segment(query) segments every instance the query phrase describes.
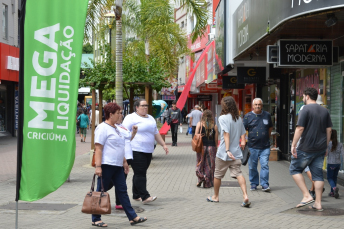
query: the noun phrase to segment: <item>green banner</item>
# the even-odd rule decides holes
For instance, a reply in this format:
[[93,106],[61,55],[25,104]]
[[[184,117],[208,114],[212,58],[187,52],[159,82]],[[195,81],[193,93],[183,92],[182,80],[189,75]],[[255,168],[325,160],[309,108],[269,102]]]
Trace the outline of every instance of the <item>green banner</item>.
[[27,0],[24,30],[24,113],[22,162],[19,199],[26,201],[34,201],[40,199],[59,188],[67,179],[74,164],[76,143],[75,139],[77,99],[84,30],[88,0]]

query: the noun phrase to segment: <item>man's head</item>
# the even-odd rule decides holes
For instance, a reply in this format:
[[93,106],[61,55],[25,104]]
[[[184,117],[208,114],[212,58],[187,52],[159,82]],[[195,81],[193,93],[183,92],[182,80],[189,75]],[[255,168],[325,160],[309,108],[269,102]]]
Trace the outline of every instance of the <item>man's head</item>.
[[172,108],[175,109],[176,109],[176,103],[178,103],[174,100],[172,103]]
[[262,112],[263,102],[261,98],[255,98],[252,103],[254,111],[254,113],[259,114]]
[[303,101],[305,105],[309,104],[310,103],[315,103],[317,99],[318,95],[318,91],[314,88],[307,88],[304,90],[303,97]]
[[195,105],[195,109],[200,110],[200,109],[199,105]]

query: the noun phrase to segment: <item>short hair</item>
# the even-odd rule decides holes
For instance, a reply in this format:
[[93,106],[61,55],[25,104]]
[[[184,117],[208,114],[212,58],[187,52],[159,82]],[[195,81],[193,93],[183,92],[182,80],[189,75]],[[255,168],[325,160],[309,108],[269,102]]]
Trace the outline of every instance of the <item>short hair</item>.
[[255,98],[254,100],[253,98],[252,104],[253,104],[255,100],[260,100],[263,105],[263,100],[260,98]]
[[110,117],[111,112],[113,114],[117,112],[117,110],[120,110],[120,108],[118,104],[114,103],[107,103],[109,104],[105,105],[104,110],[105,119],[108,120]]
[[177,103],[177,101],[175,99],[173,102],[172,100],[172,105]]
[[134,106],[136,110],[136,107],[140,106],[140,103],[143,101],[147,101],[145,99],[141,98],[140,98],[136,100],[135,99]]
[[85,107],[83,110],[83,113],[87,115],[87,111],[88,111]]
[[307,95],[311,98],[309,99],[316,101],[318,96],[318,91],[314,88],[309,88],[309,87],[305,89],[303,94],[306,95]]
[[196,103],[195,108],[199,108],[199,104],[198,106]]

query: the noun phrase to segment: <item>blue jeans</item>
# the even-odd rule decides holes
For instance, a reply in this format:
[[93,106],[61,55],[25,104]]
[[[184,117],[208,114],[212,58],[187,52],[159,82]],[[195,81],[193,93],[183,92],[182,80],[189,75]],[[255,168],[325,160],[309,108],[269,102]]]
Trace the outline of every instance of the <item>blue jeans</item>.
[[260,183],[262,187],[270,186],[269,185],[269,168],[268,164],[270,153],[270,148],[263,149],[259,149],[249,148],[251,154],[249,158],[248,165],[249,163],[249,179],[252,187],[253,186],[258,186],[259,184],[259,174],[257,168],[258,162],[258,158],[259,160],[261,165],[260,176]]
[[[111,185],[115,186],[116,192],[119,198],[123,208],[129,220],[132,220],[137,217],[137,215],[132,207],[128,196],[126,183],[124,173],[123,167],[103,164],[101,167],[102,167],[102,173],[103,185],[105,190],[103,191],[107,191],[113,186]],[[96,215],[92,214],[92,222],[96,222],[101,221],[101,215]],[[98,178],[97,191],[101,191],[101,183],[100,178]]]
[[331,187],[331,192],[333,192],[333,188],[336,187],[337,183],[337,178],[338,174],[341,164],[328,164],[327,167],[327,178],[329,183]]

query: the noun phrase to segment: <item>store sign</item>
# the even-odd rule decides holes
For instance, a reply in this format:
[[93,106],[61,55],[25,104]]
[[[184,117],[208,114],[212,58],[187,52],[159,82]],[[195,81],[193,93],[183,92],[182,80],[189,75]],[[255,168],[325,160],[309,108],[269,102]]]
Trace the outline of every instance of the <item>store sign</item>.
[[17,90],[15,90],[15,104],[14,108],[15,114],[15,130],[19,129],[18,128],[18,126],[19,120],[18,122],[19,112],[19,91]]
[[279,66],[332,66],[333,62],[333,50],[332,41],[326,40],[279,40]]
[[223,82],[222,87],[224,90],[229,89],[243,89],[245,88],[245,84],[238,84],[237,81],[237,76],[224,76],[222,80]]
[[264,84],[266,80],[266,67],[238,67],[237,70],[237,83],[240,84],[251,83]]
[[212,95],[197,95],[197,100],[200,101],[212,101]]
[[218,91],[217,90],[217,86],[216,88],[208,89],[206,85],[202,85],[204,86],[200,86],[200,93],[217,93]]
[[10,70],[19,71],[19,58],[18,58],[11,56],[7,56],[7,69]]
[[205,84],[206,90],[217,90],[218,88],[216,83],[212,83],[210,84],[206,84],[206,86]]
[[162,100],[176,100],[176,96],[168,95],[162,95]]

